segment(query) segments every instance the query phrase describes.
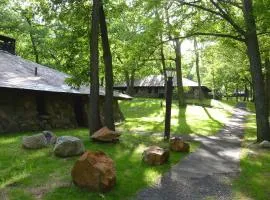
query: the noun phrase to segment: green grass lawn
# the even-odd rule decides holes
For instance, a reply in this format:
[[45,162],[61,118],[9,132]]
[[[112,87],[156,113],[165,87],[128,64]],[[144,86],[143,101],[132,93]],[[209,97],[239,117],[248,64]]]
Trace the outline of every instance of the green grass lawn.
[[[270,151],[268,150],[256,148],[251,148],[247,145],[252,142],[256,141],[256,124],[255,115],[251,114],[248,118],[245,128],[245,140],[243,144],[242,157],[240,162],[241,170],[240,177],[235,180],[233,185],[235,194],[235,199],[246,200],[266,200],[270,199]],[[252,108],[254,106],[248,105]]]
[[[26,150],[21,147],[22,135],[30,135],[34,133],[19,133],[0,135],[0,142],[1,149],[0,154],[0,199],[21,200],[41,199],[50,200],[73,200],[77,199],[84,200],[107,199],[112,200],[127,199],[133,196],[139,190],[156,182],[161,175],[167,171],[187,154],[183,153],[175,153],[171,152],[170,161],[165,165],[154,167],[148,166],[141,162],[142,153],[147,146],[153,145],[157,145],[168,148],[168,144],[163,141],[161,136],[152,133],[162,133],[163,129],[164,107],[160,108],[160,100],[146,99],[134,99],[133,101],[125,102],[121,102],[121,108],[126,118],[126,122],[119,125],[117,128],[122,131],[121,141],[116,144],[106,144],[94,143],[89,140],[87,129],[65,130],[54,131],[57,136],[66,135],[72,135],[82,139],[87,149],[95,151],[99,150],[103,151],[115,161],[117,173],[117,183],[114,189],[110,192],[103,194],[90,192],[77,188],[72,184],[70,172],[74,164],[78,157],[68,158],[64,159],[55,157],[51,148],[39,150]],[[230,107],[225,104],[218,102],[214,102],[215,106],[202,107],[194,105],[189,105],[185,108],[178,110],[176,104],[173,105],[172,114],[172,129],[173,133],[178,134],[199,133],[208,135],[214,133],[219,130],[228,119]],[[199,143],[191,143],[191,150],[193,152],[198,147]],[[148,132],[146,135],[140,132]]]
[[[198,105],[199,102],[195,100],[190,100],[188,106],[178,109],[177,102],[174,102],[172,106],[171,127],[171,133],[177,135],[195,133],[206,135],[210,135],[214,134],[228,121],[232,107],[228,104],[213,100],[206,100],[202,103],[206,106],[203,107]],[[121,129],[126,130],[134,132],[153,132],[162,133],[164,130],[165,102],[165,101],[157,99],[142,99],[138,98],[131,101],[130,102],[126,101],[120,102],[121,109],[125,115],[126,119],[125,123],[118,127]],[[163,107],[160,105],[163,104]]]

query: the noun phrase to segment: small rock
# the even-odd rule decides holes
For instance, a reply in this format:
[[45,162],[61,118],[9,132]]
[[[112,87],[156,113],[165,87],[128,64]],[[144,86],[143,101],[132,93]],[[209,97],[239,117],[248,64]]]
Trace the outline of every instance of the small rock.
[[83,154],[75,164],[73,168],[71,173],[74,184],[80,187],[85,188],[86,188],[91,191],[101,191],[103,192],[112,189],[116,182],[116,174],[115,165],[112,159],[108,157],[105,153],[98,151],[100,152],[94,152],[88,151]]
[[265,140],[258,145],[262,148],[270,148],[270,141]]
[[160,147],[156,146],[149,146],[143,153],[143,161],[148,164],[151,165],[160,165],[168,161],[169,157],[169,151]]
[[94,141],[109,142],[114,142],[119,141],[119,138],[121,134],[111,130],[106,127],[104,127],[102,128],[93,134],[91,137]]
[[184,140],[180,137],[172,137],[170,140],[170,148],[172,151],[183,152],[188,152],[190,151],[190,147],[189,143],[184,142]]
[[47,144],[55,144],[57,139],[57,138],[53,132],[45,130],[45,131],[42,132],[46,138],[47,142]]
[[83,143],[79,138],[71,136],[62,136],[57,138],[56,143],[54,149],[54,153],[56,156],[63,157],[67,157],[79,155],[83,154],[85,152],[85,148]]
[[40,133],[38,134],[37,134],[30,136],[24,136],[22,139],[22,146],[27,149],[38,149],[43,148],[47,146],[47,140],[45,136],[43,135],[45,134]]

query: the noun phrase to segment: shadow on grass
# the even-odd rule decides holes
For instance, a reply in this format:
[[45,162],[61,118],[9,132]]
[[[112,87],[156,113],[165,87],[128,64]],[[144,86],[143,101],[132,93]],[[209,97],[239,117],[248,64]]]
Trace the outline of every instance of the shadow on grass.
[[223,126],[223,124],[217,120],[213,118],[206,108],[205,107],[204,105],[203,108],[208,117],[214,122],[221,126]]
[[269,184],[270,186],[270,156],[269,151],[261,151],[255,156],[248,156],[242,159],[240,164],[241,166],[241,173],[239,177],[234,183],[234,190],[236,194],[236,196],[240,199],[244,199],[246,198],[244,197],[249,197],[245,199],[250,199],[263,200],[269,199],[270,195]]
[[71,177],[70,172],[74,164],[78,157],[66,158],[66,159],[55,157],[53,154],[52,147],[38,150],[26,150],[21,148],[21,139],[24,134],[18,134],[6,136],[0,136],[0,141],[5,143],[1,148],[0,157],[1,161],[0,166],[0,182],[1,188],[7,191],[10,199],[24,199],[26,200],[38,198],[34,195],[41,195],[42,199],[52,200],[61,199],[67,200],[80,199],[84,200],[95,199],[100,199],[102,195],[107,199],[113,200],[124,199],[133,196],[140,189],[152,184],[165,172],[187,154],[171,152],[170,161],[166,164],[161,166],[151,167],[141,162],[141,157],[144,150],[147,146],[153,145],[157,145],[168,148],[168,143],[163,142],[162,137],[148,135],[132,134],[123,133],[120,142],[115,144],[106,144],[90,142],[87,129],[79,129],[77,130],[71,130],[55,131],[57,136],[66,135],[72,135],[82,139],[87,150],[98,151],[103,151],[115,161],[117,176],[117,183],[115,187],[111,192],[100,195],[101,194],[79,189],[73,185],[70,185],[71,181]]
[[184,107],[179,108],[178,113],[178,123],[177,130],[176,128],[177,133],[182,134],[187,134],[192,133],[192,131],[190,127],[187,122],[186,116],[187,106],[182,106]]

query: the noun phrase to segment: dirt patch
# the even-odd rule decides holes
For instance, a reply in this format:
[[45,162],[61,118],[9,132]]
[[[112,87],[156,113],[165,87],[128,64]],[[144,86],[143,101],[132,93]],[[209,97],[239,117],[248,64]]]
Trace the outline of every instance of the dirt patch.
[[3,200],[9,200],[8,196],[6,191],[2,189],[0,189],[0,199]]
[[62,187],[71,187],[72,183],[73,182],[67,182],[56,180],[54,180],[53,183],[48,183],[44,186],[45,185],[41,186],[38,186],[34,188],[30,188],[29,191],[33,196],[34,198],[38,200],[43,199],[44,195],[50,191],[51,191],[57,188]]

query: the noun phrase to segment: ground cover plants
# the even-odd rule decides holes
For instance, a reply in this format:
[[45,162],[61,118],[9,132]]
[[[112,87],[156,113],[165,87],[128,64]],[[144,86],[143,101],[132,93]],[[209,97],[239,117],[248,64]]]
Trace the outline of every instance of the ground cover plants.
[[[119,103],[127,121],[122,123],[116,127],[122,132],[121,141],[116,144],[108,144],[94,143],[89,140],[88,129],[62,130],[55,130],[54,132],[57,136],[66,135],[70,135],[78,137],[83,140],[87,150],[103,151],[115,161],[117,173],[117,183],[115,188],[110,192],[104,194],[91,192],[77,188],[72,184],[70,173],[73,165],[78,157],[62,159],[54,156],[52,148],[48,148],[39,150],[26,150],[21,148],[21,140],[23,135],[30,135],[34,132],[6,134],[0,136],[0,143],[1,147],[0,156],[0,198],[27,200],[36,199],[54,200],[93,199],[128,199],[135,195],[137,191],[158,181],[159,177],[188,154],[182,153],[175,153],[171,152],[170,161],[165,165],[154,167],[148,166],[141,162],[141,157],[144,150],[147,146],[154,145],[158,145],[162,147],[168,147],[168,143],[164,142],[162,135],[163,128],[164,108],[160,108],[160,100],[156,99],[135,99],[132,101]],[[221,128],[223,123],[227,121],[230,115],[229,110],[219,107],[214,107],[209,104],[207,108],[196,105],[188,105],[183,109],[186,111],[177,118],[178,110],[175,103],[172,110],[172,134],[175,135],[197,133],[208,135],[213,134]],[[194,152],[199,145],[198,143],[191,143],[191,152]],[[225,106],[225,104],[216,102],[221,105]]]

